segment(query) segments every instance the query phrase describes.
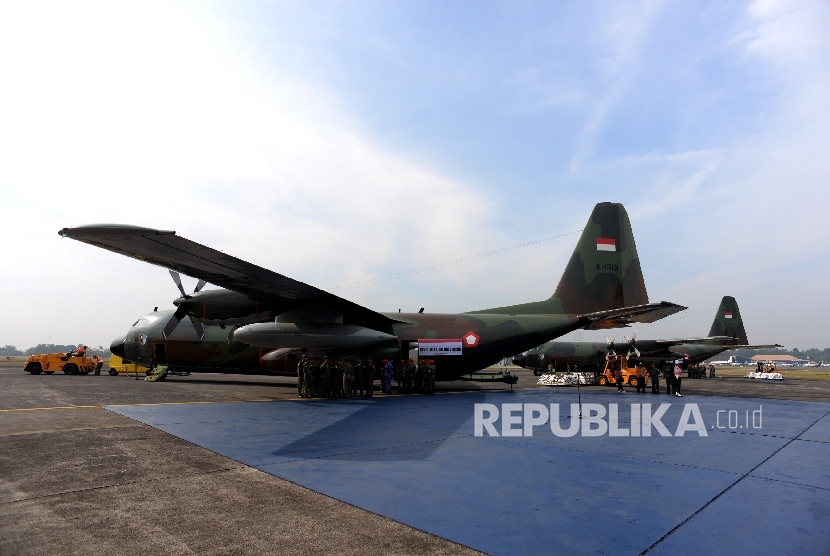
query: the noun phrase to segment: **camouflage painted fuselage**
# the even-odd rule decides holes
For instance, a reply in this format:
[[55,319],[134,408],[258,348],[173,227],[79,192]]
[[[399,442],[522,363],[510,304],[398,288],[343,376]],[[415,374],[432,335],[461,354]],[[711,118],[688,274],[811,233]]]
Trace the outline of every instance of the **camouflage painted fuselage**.
[[[400,342],[388,343],[357,350],[342,350],[336,354],[371,356],[377,358],[398,359],[421,339],[453,339],[461,341],[462,337],[472,332],[479,337],[476,347],[464,347],[461,354],[433,357],[439,379],[451,380],[460,375],[480,370],[496,363],[508,354],[518,353],[580,327],[580,321],[576,316],[560,315],[523,315],[411,314],[389,313],[401,322],[396,323],[393,330]],[[229,330],[216,326],[204,326],[205,336],[201,341],[189,320],[183,320],[170,337],[164,338],[161,332],[172,311],[162,311],[146,314],[122,337],[113,342],[112,351],[130,362],[151,363],[163,363],[172,367],[199,371],[293,374],[300,350],[271,350],[228,340]],[[319,355],[336,353],[326,349]]]

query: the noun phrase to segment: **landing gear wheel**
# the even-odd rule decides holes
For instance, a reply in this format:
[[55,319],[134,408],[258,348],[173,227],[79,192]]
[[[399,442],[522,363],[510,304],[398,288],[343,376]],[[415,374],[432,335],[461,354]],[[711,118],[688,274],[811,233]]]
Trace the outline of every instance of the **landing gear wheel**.
[[78,374],[78,368],[75,364],[71,363],[67,364],[63,367],[63,373],[67,375],[74,375]]
[[111,368],[108,372],[110,376],[115,376],[119,373],[116,370]]
[[34,363],[29,366],[27,370],[30,374],[35,375],[40,374],[42,371],[42,367],[40,363]]

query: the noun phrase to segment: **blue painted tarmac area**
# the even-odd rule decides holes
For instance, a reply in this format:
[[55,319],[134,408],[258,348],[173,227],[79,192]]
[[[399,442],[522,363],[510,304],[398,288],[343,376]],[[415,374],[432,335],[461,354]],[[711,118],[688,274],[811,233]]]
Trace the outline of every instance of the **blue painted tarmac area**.
[[[620,404],[620,427],[630,426],[630,403],[672,403],[662,420],[673,434],[685,403],[697,403],[709,436],[687,431],[684,437],[555,437],[547,426],[536,428],[532,437],[474,437],[474,403],[562,403],[561,427],[569,427],[569,405],[577,400],[575,389],[544,389],[350,400],[327,400],[144,406],[115,406],[107,408],[279,477],[428,532],[492,554],[639,554],[648,549],[649,554],[830,554],[830,404],[763,399],[639,394],[594,389],[583,390],[583,403]],[[728,413],[721,413],[721,429],[715,429],[717,410],[737,411],[736,429],[729,429]],[[751,428],[751,414],[763,406],[761,429]],[[744,428],[749,410],[750,429]]]

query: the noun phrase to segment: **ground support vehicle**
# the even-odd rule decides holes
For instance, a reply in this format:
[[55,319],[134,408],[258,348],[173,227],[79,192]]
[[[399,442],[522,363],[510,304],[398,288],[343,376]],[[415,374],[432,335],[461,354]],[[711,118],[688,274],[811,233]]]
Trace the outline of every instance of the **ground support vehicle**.
[[93,372],[98,373],[103,365],[103,360],[94,356],[81,356],[72,354],[58,353],[31,355],[25,363],[24,370],[32,374],[52,374],[59,371],[67,375],[86,374]]
[[111,355],[109,363],[109,373],[111,376],[115,376],[119,374],[148,374],[150,368],[136,364],[127,364],[119,357],[115,355]]
[[644,386],[648,384],[648,375],[642,376],[637,376],[637,366],[625,355],[616,355],[612,354],[607,356],[605,366],[602,372],[597,376],[597,384],[602,385],[615,385],[614,371],[618,368],[622,369],[623,382],[632,387],[637,387],[639,381],[642,380]]

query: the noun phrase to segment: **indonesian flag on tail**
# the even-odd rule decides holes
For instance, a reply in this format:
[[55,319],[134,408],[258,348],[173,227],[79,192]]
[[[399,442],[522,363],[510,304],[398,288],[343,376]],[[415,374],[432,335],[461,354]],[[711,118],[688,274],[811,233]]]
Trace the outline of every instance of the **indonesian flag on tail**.
[[733,316],[732,312],[725,312],[724,315],[725,318],[729,319],[733,318]]
[[616,252],[616,243],[615,239],[611,238],[597,238],[596,243],[598,251],[607,251]]

